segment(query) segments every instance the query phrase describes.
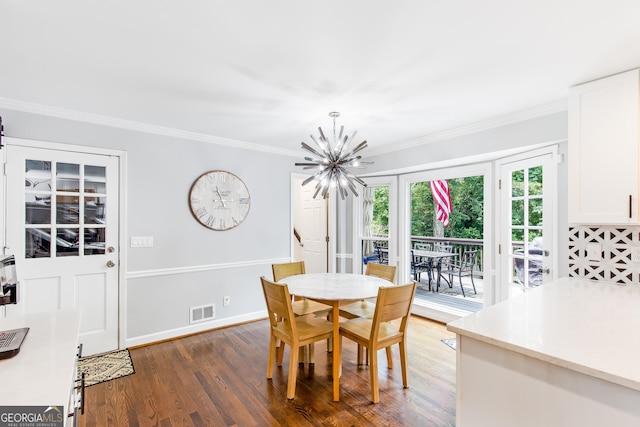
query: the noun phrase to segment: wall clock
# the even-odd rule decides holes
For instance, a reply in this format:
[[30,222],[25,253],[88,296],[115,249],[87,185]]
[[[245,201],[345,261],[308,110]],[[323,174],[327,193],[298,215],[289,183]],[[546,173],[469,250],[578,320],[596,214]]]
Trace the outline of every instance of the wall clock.
[[240,224],[246,217],[250,208],[250,194],[244,182],[236,175],[226,171],[214,170],[200,175],[191,186],[189,197],[189,205],[194,218],[204,226],[214,230],[229,230]]

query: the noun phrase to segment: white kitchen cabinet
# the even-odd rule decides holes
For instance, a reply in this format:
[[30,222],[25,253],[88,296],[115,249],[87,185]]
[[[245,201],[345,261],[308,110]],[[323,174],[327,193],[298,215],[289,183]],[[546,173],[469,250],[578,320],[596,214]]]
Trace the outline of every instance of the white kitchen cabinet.
[[569,152],[568,156],[569,188],[569,224],[640,224],[639,171],[640,167],[639,130],[640,100],[639,95],[640,69],[630,71],[572,87],[569,92]]

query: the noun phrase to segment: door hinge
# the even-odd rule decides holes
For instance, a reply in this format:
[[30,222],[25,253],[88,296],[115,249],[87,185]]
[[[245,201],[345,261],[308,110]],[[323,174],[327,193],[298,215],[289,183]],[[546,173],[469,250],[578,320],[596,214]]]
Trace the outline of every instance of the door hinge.
[[329,236],[326,236],[325,239],[326,243],[329,243],[330,239],[329,240]]
[[498,184],[498,189],[501,190],[501,181],[502,183],[501,179],[499,179]]
[[501,244],[499,244],[498,247],[498,254],[501,254]]

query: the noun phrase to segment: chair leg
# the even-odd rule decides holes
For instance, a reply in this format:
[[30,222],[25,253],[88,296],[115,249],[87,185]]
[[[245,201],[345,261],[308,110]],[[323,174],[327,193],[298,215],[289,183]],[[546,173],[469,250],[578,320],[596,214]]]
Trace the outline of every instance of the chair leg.
[[388,367],[388,369],[392,369],[393,367],[393,363],[391,347],[389,346],[387,347],[386,348],[386,352]]
[[315,344],[313,343],[308,345],[308,363],[311,364],[315,364]]
[[372,403],[379,403],[378,375],[378,371],[377,348],[371,348],[369,354],[370,352],[370,384],[372,396]]
[[293,350],[293,346],[290,353],[290,357],[288,377],[287,396],[288,399],[293,399],[295,395],[296,379],[297,372],[298,368],[298,360],[299,350]]
[[[276,356],[276,351],[280,350],[276,347],[277,343],[277,339],[273,336],[271,336],[269,346],[268,360],[267,373],[267,379],[271,379],[273,375],[273,366],[275,362]],[[281,343],[282,347],[285,344]]]
[[470,276],[472,285],[473,286],[474,294],[478,294],[477,293],[475,285],[473,275],[473,271]]
[[463,296],[464,297],[466,297],[464,290],[464,289],[461,277],[462,277],[462,270],[460,270],[459,275],[459,281],[461,288]]
[[279,346],[278,349],[277,362],[277,366],[281,367],[283,363],[283,362],[285,343],[281,341]]
[[400,353],[401,365],[403,384],[404,388],[408,388],[408,364],[406,347],[406,343],[404,340],[399,343],[400,349]]
[[363,363],[363,348],[359,343],[357,346],[357,363],[358,365],[362,365]]
[[305,347],[300,347],[298,351],[298,363],[304,365],[306,359],[305,354]]

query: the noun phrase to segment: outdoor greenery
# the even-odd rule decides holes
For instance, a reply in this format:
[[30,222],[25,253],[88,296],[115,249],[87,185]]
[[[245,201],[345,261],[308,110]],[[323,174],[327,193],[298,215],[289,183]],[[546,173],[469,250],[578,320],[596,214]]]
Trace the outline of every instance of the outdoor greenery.
[[468,177],[448,180],[452,209],[449,219],[449,227],[441,227],[436,223],[435,214],[435,203],[432,196],[429,182],[421,182],[413,184],[411,190],[411,216],[412,220],[411,231],[412,235],[477,239],[483,239],[483,200],[484,182],[483,176]]
[[[411,190],[411,234],[417,236],[429,236],[476,239],[483,239],[484,176],[472,176],[448,180],[452,206],[448,227],[443,227],[435,220],[435,203],[432,196],[429,182],[413,183]],[[524,236],[524,218],[528,218],[528,225],[534,227],[529,231],[528,241],[541,234],[541,230],[536,227],[542,227],[542,199],[535,196],[542,196],[542,166],[524,170],[514,171],[512,177],[512,219],[514,227],[514,240],[522,241]],[[388,235],[388,186],[375,187],[375,198],[372,222],[372,233],[380,235]],[[527,196],[525,201],[525,191]]]

